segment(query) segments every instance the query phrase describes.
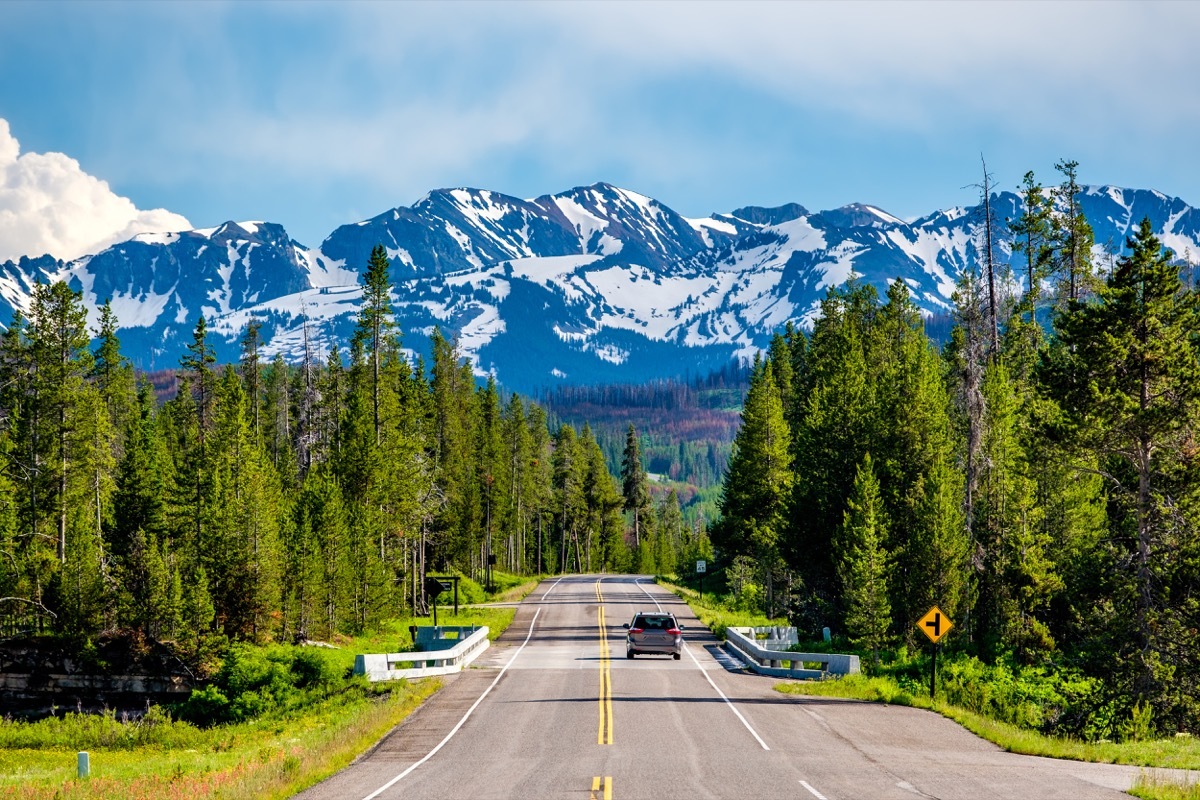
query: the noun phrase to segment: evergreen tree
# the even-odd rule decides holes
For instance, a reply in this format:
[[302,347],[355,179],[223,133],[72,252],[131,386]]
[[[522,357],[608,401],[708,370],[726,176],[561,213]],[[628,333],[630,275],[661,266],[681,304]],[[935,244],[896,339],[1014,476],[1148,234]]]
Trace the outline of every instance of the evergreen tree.
[[60,562],[66,563],[67,546],[68,483],[72,466],[68,439],[75,423],[85,379],[92,367],[85,309],[80,295],[74,292],[62,281],[51,285],[39,284],[34,289],[31,347],[37,366],[37,401],[43,410],[42,419],[48,423],[50,450],[49,460],[55,484],[57,531],[57,556]]
[[871,458],[868,452],[857,469],[853,490],[848,500],[836,553],[847,610],[845,621],[853,643],[870,649],[876,666],[880,663],[879,652],[890,643],[891,611],[889,600],[889,558],[885,547],[887,522],[884,514],[879,484],[874,474]]
[[1049,554],[1050,543],[1042,519],[1043,509],[1036,501],[1036,487],[1027,458],[1027,441],[1023,435],[1020,396],[1003,363],[989,365],[982,385],[987,411],[984,440],[981,447],[983,464],[978,512],[977,540],[981,563],[976,619],[981,647],[991,655],[1001,642],[1013,648],[1021,660],[1033,660],[1036,654],[1054,649],[1054,641],[1042,617],[1052,596],[1063,587]]
[[391,343],[387,340],[395,337],[395,324],[390,303],[391,281],[389,274],[390,263],[383,245],[376,245],[372,250],[363,277],[363,301],[353,339],[368,353],[371,367],[370,378],[373,418],[376,442],[381,438],[380,396],[380,377],[384,354]]
[[1092,262],[1093,230],[1082,211],[1079,199],[1082,189],[1078,182],[1078,162],[1065,160],[1055,163],[1055,169],[1063,175],[1063,182],[1053,191],[1059,213],[1052,218],[1052,235],[1055,271],[1060,275],[1059,294],[1063,310],[1068,308],[1070,303],[1078,303],[1092,290],[1095,279]]
[[580,569],[578,548],[573,546],[577,539],[580,518],[585,510],[585,503],[583,482],[585,462],[579,448],[578,437],[574,429],[567,425],[562,425],[554,439],[552,464],[553,468],[554,508],[558,530],[557,564],[559,573],[566,573],[571,567],[571,555],[575,556],[576,568]]
[[[876,389],[868,362],[869,333],[879,306],[874,288],[853,281],[842,288],[829,290],[807,346],[805,379],[795,397],[797,426],[791,451],[794,462],[805,467],[796,477],[791,529],[786,541],[788,560],[798,568],[803,579],[806,609],[800,612],[805,624],[820,629],[834,612],[838,592],[832,540],[841,523],[855,468],[876,436]],[[721,525],[714,530],[714,543],[723,549]],[[733,475],[733,459],[728,474]]]
[[508,490],[503,527],[506,533],[509,571],[523,575],[529,562],[528,543],[530,504],[532,489],[530,481],[533,455],[533,442],[522,399],[514,392],[505,407],[502,420],[505,464]]
[[648,520],[651,507],[646,472],[642,462],[640,450],[640,441],[635,427],[631,423],[627,429],[626,442],[622,457],[621,468],[622,491],[625,511],[632,514],[633,546],[640,550],[644,524]]
[[1182,575],[1179,555],[1193,545],[1193,526],[1174,511],[1177,499],[1191,491],[1190,465],[1200,388],[1197,343],[1200,333],[1195,296],[1184,290],[1170,251],[1164,251],[1147,218],[1127,242],[1130,253],[1121,259],[1092,304],[1074,306],[1055,323],[1062,345],[1043,373],[1048,390],[1063,410],[1060,433],[1082,452],[1095,454],[1109,483],[1112,535],[1119,548],[1114,564],[1126,579],[1113,599],[1116,623],[1128,621],[1128,636],[1113,657],[1128,680],[1132,698],[1173,714],[1186,713],[1169,685],[1185,674],[1197,674],[1196,658],[1170,646],[1173,632],[1186,627],[1193,612],[1177,590],[1197,585],[1195,574]]
[[105,403],[109,420],[109,428],[118,434],[112,443],[115,457],[119,459],[121,455],[122,436],[130,416],[136,411],[136,382],[133,368],[128,359],[123,356],[117,331],[118,321],[107,299],[100,311],[99,327],[94,331],[97,343],[93,356],[92,380]]
[[545,411],[539,406],[535,405],[530,409],[529,422],[531,460],[528,473],[529,500],[533,516],[532,524],[536,529],[531,547],[535,574],[546,574],[548,564],[556,563],[550,557],[552,543],[548,536],[555,514],[553,445],[549,432]]
[[[978,569],[983,565],[977,551],[977,495],[979,487],[986,419],[986,401],[982,389],[986,360],[983,327],[984,316],[978,279],[972,271],[966,270],[960,275],[955,295],[955,327],[946,353],[952,376],[957,417],[962,429],[962,460],[964,479],[964,521],[972,564]],[[972,635],[970,606],[963,618],[963,633]]]
[[1025,257],[1026,292],[1022,304],[1028,312],[1030,322],[1034,321],[1036,304],[1039,295],[1041,283],[1048,274],[1052,257],[1051,238],[1052,200],[1044,194],[1042,185],[1037,182],[1033,172],[1029,171],[1025,175],[1021,184],[1022,212],[1021,217],[1009,223],[1009,229],[1013,236],[1012,248],[1015,253],[1023,253]]
[[241,345],[242,349],[241,372],[246,394],[249,401],[249,410],[255,441],[262,442],[262,408],[261,323],[255,319],[250,319],[247,324]]
[[[768,578],[779,559],[781,539],[785,529],[788,504],[793,486],[792,457],[789,451],[790,436],[770,362],[756,359],[742,415],[742,425],[736,436],[721,499],[720,538],[714,541],[728,560],[740,554],[751,556],[766,570]],[[768,613],[772,611],[773,599],[768,585]]]
[[681,554],[685,546],[683,516],[680,508],[678,494],[675,488],[671,488],[666,496],[660,501],[657,512],[656,531],[658,535],[658,550],[655,557],[663,574],[678,574],[681,565],[686,568],[689,562],[681,559]]

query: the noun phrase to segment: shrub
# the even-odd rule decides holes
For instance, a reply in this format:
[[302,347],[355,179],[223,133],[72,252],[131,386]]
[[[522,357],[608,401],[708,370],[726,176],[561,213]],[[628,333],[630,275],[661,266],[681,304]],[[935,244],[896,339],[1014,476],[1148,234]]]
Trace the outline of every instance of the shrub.
[[187,700],[176,706],[175,712],[179,718],[200,725],[206,725],[217,724],[228,721],[230,717],[229,701],[225,694],[215,685],[209,685],[192,691]]
[[189,700],[177,706],[175,711],[181,718],[205,725],[231,721],[245,721],[266,715],[287,712],[328,696],[335,690],[358,685],[351,681],[345,681],[340,669],[326,655],[311,648],[287,646],[258,647],[243,643],[235,643],[227,648],[211,684],[193,691]]
[[1103,687],[1099,679],[1086,677],[1069,669],[1048,670],[1042,667],[1018,667],[1005,663],[986,665],[974,657],[952,659],[939,669],[939,681],[944,698],[954,704],[988,717],[1049,734],[1073,736],[1087,740],[1094,740],[1111,734],[1113,710],[1102,696]]
[[341,671],[314,648],[301,648],[295,655],[292,661],[291,668],[295,678],[295,685],[300,688],[311,688],[325,690],[338,683],[341,678]]

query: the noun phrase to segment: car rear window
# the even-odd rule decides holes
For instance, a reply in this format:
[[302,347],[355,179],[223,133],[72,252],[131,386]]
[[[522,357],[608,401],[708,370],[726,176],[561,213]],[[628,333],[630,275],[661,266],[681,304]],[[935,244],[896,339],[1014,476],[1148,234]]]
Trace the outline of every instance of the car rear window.
[[640,616],[635,619],[633,626],[645,629],[662,630],[668,629],[673,626],[670,617],[652,616]]

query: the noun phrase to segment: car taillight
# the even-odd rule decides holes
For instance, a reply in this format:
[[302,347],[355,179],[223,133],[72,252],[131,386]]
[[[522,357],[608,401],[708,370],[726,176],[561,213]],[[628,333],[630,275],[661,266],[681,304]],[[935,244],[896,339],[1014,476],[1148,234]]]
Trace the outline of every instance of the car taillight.
[[643,629],[641,628],[629,628],[629,633],[632,634],[639,634],[643,633]]
[[679,636],[682,634],[682,630],[678,628],[672,628],[667,630],[667,634],[674,636]]

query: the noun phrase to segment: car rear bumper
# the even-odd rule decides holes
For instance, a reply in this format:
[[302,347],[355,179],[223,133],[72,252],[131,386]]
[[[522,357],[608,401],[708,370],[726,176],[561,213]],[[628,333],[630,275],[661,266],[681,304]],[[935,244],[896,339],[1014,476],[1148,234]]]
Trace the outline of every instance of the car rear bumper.
[[639,655],[646,654],[676,655],[681,653],[682,647],[682,641],[681,639],[671,643],[649,643],[645,642],[637,643],[627,640],[626,648],[628,652]]

